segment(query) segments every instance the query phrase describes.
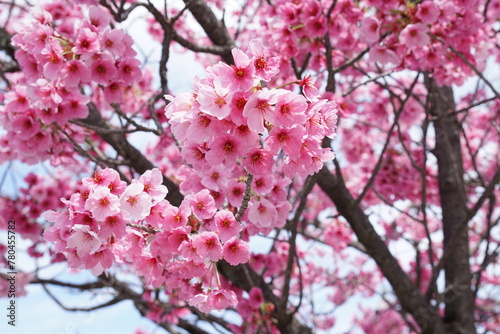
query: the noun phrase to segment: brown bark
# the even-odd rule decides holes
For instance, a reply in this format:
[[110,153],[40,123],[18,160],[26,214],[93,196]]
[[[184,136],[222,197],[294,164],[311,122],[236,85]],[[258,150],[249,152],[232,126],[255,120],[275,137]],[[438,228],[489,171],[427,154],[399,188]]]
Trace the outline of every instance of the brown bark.
[[[85,124],[90,125],[104,141],[111,145],[116,151],[120,155],[124,158],[130,160],[130,165],[137,173],[141,174],[155,167],[141,152],[128,142],[125,133],[111,130],[118,130],[112,128],[102,117],[99,111],[91,104],[89,104],[89,115],[86,119],[82,120]],[[163,183],[167,187],[169,191],[166,198],[172,205],[178,205],[182,202],[183,196],[180,192],[176,184],[164,176]]]
[[444,264],[445,276],[445,314],[444,321],[449,324],[452,332],[457,333],[476,333],[474,321],[474,300],[471,285],[472,277],[469,262],[469,249],[468,230],[462,226],[468,219],[465,190],[463,177],[464,173],[460,140],[461,126],[457,118],[457,114],[453,113],[455,106],[452,88],[447,86],[438,86],[433,79],[426,77],[426,85],[428,92],[428,111],[435,119],[434,123],[436,141],[433,153],[437,157],[438,167],[439,190],[442,212],[443,234],[443,245],[446,250],[453,238],[457,239],[453,243],[453,254],[447,258]]
[[233,64],[234,60],[231,51],[235,46],[233,39],[232,39],[222,21],[218,20],[213,12],[204,0],[184,0],[187,7],[203,29],[214,45],[225,47],[227,47],[227,51],[221,56],[224,61],[229,64]]
[[383,241],[374,229],[367,216],[355,201],[347,188],[342,178],[333,174],[325,167],[323,167],[318,178],[318,183],[322,189],[336,205],[338,211],[349,223],[356,235],[360,243],[365,247],[367,252],[375,261],[380,269],[391,285],[404,311],[411,314],[421,329],[421,333],[436,334],[441,333],[445,333],[445,327],[436,309],[431,306],[420,293],[417,287],[413,284],[408,276],[402,269]]

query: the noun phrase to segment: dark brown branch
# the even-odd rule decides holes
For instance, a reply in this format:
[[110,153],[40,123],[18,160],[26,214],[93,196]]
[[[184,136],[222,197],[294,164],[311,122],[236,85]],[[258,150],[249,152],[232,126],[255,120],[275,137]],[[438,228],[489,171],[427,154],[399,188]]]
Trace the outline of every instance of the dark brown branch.
[[[86,124],[93,126],[98,135],[115,149],[119,155],[131,162],[131,166],[137,173],[142,174],[148,170],[153,169],[154,165],[138,150],[128,142],[125,134],[116,132],[109,132],[109,129],[114,129],[102,117],[100,113],[92,103],[89,103],[89,116],[85,119],[80,121]],[[163,184],[168,187],[169,192],[166,198],[172,205],[178,205],[182,202],[183,196],[180,192],[178,186],[168,178],[164,177],[163,180]],[[97,129],[104,129],[101,131]]]
[[183,0],[194,17],[198,22],[214,45],[227,48],[227,51],[221,55],[223,61],[229,64],[234,64],[234,60],[230,50],[234,48],[235,44],[223,23],[217,19],[213,12],[204,0]]
[[463,333],[475,333],[474,316],[474,301],[471,286],[472,276],[469,261],[469,241],[467,228],[461,228],[462,222],[468,222],[467,201],[463,178],[464,170],[461,152],[460,135],[461,126],[455,114],[450,113],[456,109],[452,88],[447,86],[438,86],[434,81],[426,75],[425,82],[428,93],[427,109],[437,120],[433,122],[435,130],[435,147],[433,152],[437,159],[438,169],[439,192],[442,212],[443,232],[443,240],[444,248],[450,248],[450,241],[456,240],[453,248],[453,255],[444,260],[445,279],[446,283],[445,304],[445,319],[450,325],[459,327]]
[[86,290],[99,289],[104,287],[105,285],[102,284],[102,282],[98,281],[87,283],[80,284],[76,284],[68,282],[63,282],[52,279],[41,279],[37,277],[30,281],[31,284],[39,284],[52,285],[71,288],[73,289],[77,289],[82,291]]
[[306,206],[307,198],[308,195],[312,190],[317,180],[318,174],[314,174],[313,176],[309,176],[303,186],[298,197],[300,201],[293,218],[292,221],[287,224],[287,227],[291,233],[289,240],[289,251],[285,273],[284,284],[281,296],[281,301],[278,308],[279,322],[282,327],[280,330],[284,331],[292,319],[293,313],[288,315],[287,309],[290,292],[291,277],[296,256],[296,240],[298,233],[297,227],[298,227],[299,220]]
[[178,34],[173,30],[173,40],[175,41],[185,48],[190,50],[194,52],[203,53],[207,53],[222,56],[228,53],[228,47],[213,45],[206,46],[204,45],[198,45],[186,39]]
[[107,307],[119,303],[119,302],[124,300],[124,298],[123,298],[119,295],[105,303],[86,308],[78,307],[69,307],[65,305],[49,290],[45,284],[42,284],[42,287],[45,291],[54,301],[57,304],[63,309],[67,311],[76,312],[88,312]]
[[413,284],[408,276],[402,269],[384,242],[377,233],[371,224],[368,218],[359,206],[355,205],[355,201],[345,184],[342,178],[335,176],[324,166],[319,173],[318,184],[322,189],[335,204],[340,214],[346,218],[356,235],[358,239],[366,249],[367,253],[374,259],[380,269],[391,285],[403,309],[407,312],[412,315],[416,322],[421,327],[422,333],[445,333],[445,327],[439,316],[437,310],[428,304],[415,285]]
[[265,300],[270,302],[275,305],[274,317],[277,317],[277,326],[283,334],[312,334],[311,329],[301,323],[293,316],[284,327],[277,311],[281,300],[272,292],[272,287],[264,281],[263,277],[257,273],[247,264],[243,264],[236,266],[229,265],[226,261],[222,260],[217,263],[217,268],[220,273],[231,281],[235,285],[248,292],[254,286],[261,288]]

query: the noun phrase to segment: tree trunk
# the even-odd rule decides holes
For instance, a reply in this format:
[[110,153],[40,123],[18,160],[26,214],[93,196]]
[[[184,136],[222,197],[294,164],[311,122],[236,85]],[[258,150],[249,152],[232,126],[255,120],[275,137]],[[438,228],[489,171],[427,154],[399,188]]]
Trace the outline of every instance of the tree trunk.
[[[437,157],[438,165],[439,190],[442,212],[443,233],[444,237],[443,242],[444,249],[450,246],[454,247],[452,256],[448,257],[444,265],[445,275],[445,315],[444,319],[452,333],[476,333],[474,321],[474,300],[471,285],[472,277],[469,262],[469,250],[468,229],[463,227],[467,219],[466,195],[463,177],[464,173],[460,140],[461,125],[458,120],[456,113],[452,113],[455,109],[454,97],[452,88],[447,86],[439,87],[432,78],[426,77],[426,84],[428,92],[428,111],[434,118],[434,123],[436,141],[433,153]],[[451,244],[453,238],[457,239]]]

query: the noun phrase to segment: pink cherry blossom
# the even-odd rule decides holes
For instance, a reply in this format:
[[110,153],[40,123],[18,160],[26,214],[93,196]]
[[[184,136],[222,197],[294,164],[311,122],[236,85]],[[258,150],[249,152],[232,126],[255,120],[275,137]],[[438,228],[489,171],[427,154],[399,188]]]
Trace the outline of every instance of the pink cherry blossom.
[[305,122],[306,118],[305,112],[308,106],[306,100],[303,96],[286,91],[282,91],[279,95],[275,108],[275,112],[270,115],[270,120],[274,125],[279,126],[290,127],[296,124],[302,124]]
[[418,9],[416,15],[423,23],[428,24],[432,24],[436,22],[440,14],[440,10],[434,1],[424,1],[418,4]]
[[274,162],[271,152],[264,150],[256,148],[257,149],[250,150],[247,155],[243,165],[251,174],[256,175],[262,175],[270,173]]
[[74,87],[81,83],[86,83],[90,81],[91,75],[87,68],[83,62],[77,59],[73,59],[65,63],[65,64],[61,71],[61,75],[64,82],[67,87]]
[[272,91],[264,88],[264,89],[255,94],[250,97],[245,106],[243,110],[243,116],[247,117],[248,126],[252,131],[257,133],[261,133],[265,131],[264,121],[269,119],[274,111],[274,106],[278,100],[276,94]]
[[296,158],[300,155],[300,151],[302,144],[302,140],[306,134],[304,128],[300,126],[293,126],[295,127],[288,128],[274,127],[269,134],[269,136],[266,141],[267,144],[271,152],[277,153],[279,149],[282,149],[284,153],[292,158]]
[[207,298],[207,303],[212,309],[220,310],[228,308],[235,307],[237,303],[237,298],[235,292],[231,290],[224,289],[221,289],[210,292]]
[[262,195],[267,195],[274,187],[274,179],[273,175],[262,175],[254,177],[252,184],[252,190],[254,190],[257,194]]
[[430,38],[428,34],[428,28],[424,24],[420,23],[413,24],[409,24],[401,31],[400,36],[400,42],[404,44],[411,50],[418,46],[421,47],[428,45],[430,41]]
[[211,167],[205,170],[201,179],[200,183],[208,189],[211,190],[211,194],[214,199],[216,203],[216,207],[218,207],[217,200],[214,195],[213,191],[218,191],[226,188],[228,178],[227,174],[227,170],[223,165],[219,165],[214,167]]
[[206,113],[219,119],[224,119],[229,115],[231,111],[229,103],[230,103],[232,96],[230,92],[229,88],[223,87],[220,82],[220,78],[216,78],[213,82],[213,87],[206,85],[201,85],[199,89],[199,93],[197,99],[200,105],[200,110]]
[[63,56],[62,58],[63,51],[59,44],[51,43],[45,48],[41,51],[41,55],[44,59],[43,72],[44,76],[48,79],[54,80],[58,77],[59,73],[63,66]]
[[183,203],[180,207],[176,207],[169,205],[163,212],[164,217],[163,226],[173,229],[185,226],[187,224],[189,215],[191,214],[191,210],[189,206]]
[[144,187],[144,192],[148,194],[154,204],[164,199],[168,192],[167,187],[163,183],[163,175],[161,171],[157,168],[152,168],[154,169],[148,170],[141,175],[137,182],[143,183]]
[[123,87],[121,82],[114,81],[105,87],[104,92],[104,96],[107,102],[110,103],[118,103],[122,102],[123,98]]
[[117,215],[109,216],[99,223],[100,229],[99,234],[101,238],[106,239],[112,235],[117,236],[115,237],[120,238],[125,235],[126,223],[122,216],[118,213]]
[[110,21],[110,17],[108,13],[106,13],[104,9],[101,7],[94,5],[89,7],[89,21],[92,26],[96,28],[101,30],[105,28],[109,25]]
[[311,75],[306,75],[303,79],[298,81],[298,84],[302,87],[305,97],[310,101],[314,101],[319,98],[320,94],[318,88],[316,87]]
[[215,202],[208,189],[204,189],[193,195],[188,195],[185,200],[189,203],[193,211],[193,214],[199,219],[207,219],[212,218],[216,211]]
[[117,29],[112,29],[106,28],[103,32],[101,37],[99,40],[101,44],[101,48],[108,51],[117,56],[122,57],[125,50],[125,45],[121,42],[124,38],[124,31]]
[[233,265],[237,265],[241,263],[245,263],[249,260],[250,256],[249,249],[249,245],[243,241],[236,237],[233,238],[225,242],[222,252],[224,258],[229,264]]
[[218,235],[220,240],[224,242],[237,235],[242,229],[241,225],[235,218],[232,212],[225,210],[220,210],[215,214],[214,218],[217,229]]
[[375,46],[371,48],[369,53],[369,57],[371,61],[378,62],[384,65],[388,63],[392,63],[394,65],[399,64],[399,60],[398,57],[394,51],[382,46]]
[[148,215],[153,204],[148,194],[144,192],[144,184],[137,182],[129,185],[123,193],[120,198],[120,209],[130,214],[131,218],[135,220],[142,220]]
[[252,287],[249,292],[250,305],[251,305],[253,309],[259,309],[259,308],[265,301],[262,291],[259,287]]
[[306,21],[305,24],[309,34],[313,37],[318,38],[316,37],[321,37],[326,33],[327,29],[327,22],[326,18],[322,15],[317,15],[313,17],[309,17]]
[[248,208],[248,219],[254,224],[258,226],[267,227],[272,226],[275,222],[277,218],[277,212],[275,206],[271,202],[264,198],[262,198],[258,201],[251,201]]
[[101,58],[97,59],[92,62],[91,69],[92,80],[100,84],[105,85],[109,84],[116,78],[117,72],[113,58],[107,55],[101,55]]
[[90,269],[91,273],[95,276],[102,274],[105,270],[111,268],[115,258],[113,254],[109,248],[105,247],[101,247],[97,251],[89,255],[85,259],[85,268]]
[[75,248],[77,253],[79,257],[81,257],[95,253],[101,245],[101,241],[96,233],[90,229],[90,226],[86,225],[75,225],[72,230],[73,230],[71,235],[67,241],[67,248]]
[[219,68],[218,69],[221,81],[224,86],[229,88],[232,91],[239,91],[237,90],[245,91],[251,88],[255,83],[255,78],[253,77],[255,70],[252,63],[250,62],[250,58],[242,51],[238,49],[233,49],[232,52],[233,58],[234,56],[235,65],[227,65],[222,63],[218,64]]
[[230,204],[235,207],[239,207],[241,205],[243,198],[245,190],[245,183],[237,181],[238,180],[230,180],[228,186],[228,192],[227,197]]
[[236,163],[237,158],[241,156],[244,152],[240,143],[235,137],[229,134],[223,133],[214,140],[211,144],[210,149],[205,156],[206,160],[210,165],[215,166],[222,164],[228,169],[232,169]]
[[119,205],[119,198],[115,195],[111,194],[110,189],[104,186],[100,186],[94,189],[85,203],[85,209],[89,210],[92,214],[95,219],[100,221],[104,220],[107,216],[112,216],[120,212]]
[[140,69],[140,61],[135,58],[129,57],[123,57],[118,61],[117,66],[117,79],[123,82],[125,86],[130,85],[135,82],[139,82],[142,76],[142,73]]
[[219,239],[216,233],[212,232],[202,232],[201,234],[192,236],[192,246],[196,249],[196,253],[200,255],[201,257],[209,259],[211,261],[218,261],[222,256],[222,247],[220,243]]
[[376,42],[379,40],[380,36],[379,37],[380,31],[380,21],[373,17],[366,17],[361,21],[360,36],[360,40],[366,42],[367,44],[371,44]]
[[208,296],[204,294],[198,294],[189,300],[189,305],[194,306],[202,312],[205,313],[210,313],[213,309],[212,305],[209,305],[207,302]]
[[267,57],[265,54],[265,50],[263,44],[258,40],[254,39],[249,42],[249,50],[254,57],[253,59],[253,63],[255,70],[255,75],[263,80],[268,81],[280,71],[278,67],[279,63],[279,59],[276,57]]
[[77,39],[75,45],[72,50],[74,53],[78,54],[84,58],[82,59],[87,59],[92,57],[92,55],[98,52],[100,47],[97,34],[93,32],[88,28],[84,28],[79,31]]

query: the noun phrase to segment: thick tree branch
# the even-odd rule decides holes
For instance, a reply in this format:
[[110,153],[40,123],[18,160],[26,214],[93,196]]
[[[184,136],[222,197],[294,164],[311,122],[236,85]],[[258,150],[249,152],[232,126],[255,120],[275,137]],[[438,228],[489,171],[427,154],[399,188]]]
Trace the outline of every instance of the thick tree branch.
[[324,166],[319,173],[318,184],[335,204],[340,214],[345,217],[350,224],[358,239],[366,249],[367,253],[373,258],[391,285],[403,308],[407,312],[411,314],[421,329],[423,333],[445,333],[445,327],[439,316],[436,309],[429,305],[405,272],[404,272],[383,241],[374,229],[368,218],[360,207],[356,205],[354,199],[345,185],[344,181],[339,177],[334,175]]
[[[124,133],[116,132],[111,132],[108,130],[113,128],[102,117],[100,113],[92,103],[89,103],[89,116],[81,122],[85,124],[91,125],[99,136],[116,150],[119,155],[126,159],[130,160],[131,166],[137,173],[142,174],[148,170],[154,168],[154,166],[142,153],[129,143]],[[180,192],[178,186],[168,178],[164,177],[163,182],[169,191],[166,198],[172,205],[178,205],[182,202],[183,196]]]
[[446,296],[445,321],[451,324],[453,328],[459,328],[461,333],[475,333],[474,316],[474,300],[471,288],[472,276],[469,261],[469,242],[467,229],[460,226],[464,221],[468,221],[467,202],[463,178],[464,171],[461,153],[460,134],[461,126],[455,114],[450,113],[456,109],[452,88],[447,86],[438,86],[433,79],[426,76],[425,81],[428,92],[428,107],[429,113],[438,118],[434,123],[436,142],[433,152],[437,159],[438,167],[439,192],[442,211],[443,233],[443,239],[444,249],[448,248],[451,241],[456,238],[453,256],[449,257],[444,264],[446,284]]
[[204,0],[184,0],[188,8],[205,32],[214,45],[225,47],[226,51],[221,56],[224,61],[229,64],[233,64],[234,60],[230,50],[236,46],[232,38],[229,34],[223,22],[218,20],[213,12]]
[[280,299],[274,294],[270,285],[265,282],[262,276],[257,273],[247,264],[243,264],[236,266],[230,266],[227,262],[222,260],[217,262],[217,268],[220,273],[227,278],[234,284],[243,290],[248,291],[255,286],[261,288],[265,300],[270,302],[275,305],[274,315],[277,319],[277,326],[283,334],[307,334],[312,333],[311,329],[301,323],[294,317],[283,319],[279,316],[278,308],[281,303]]

